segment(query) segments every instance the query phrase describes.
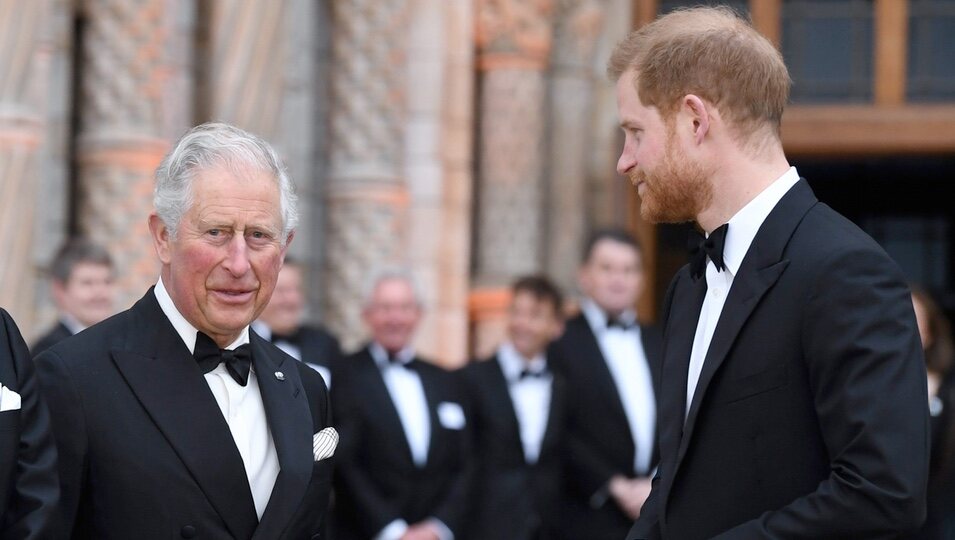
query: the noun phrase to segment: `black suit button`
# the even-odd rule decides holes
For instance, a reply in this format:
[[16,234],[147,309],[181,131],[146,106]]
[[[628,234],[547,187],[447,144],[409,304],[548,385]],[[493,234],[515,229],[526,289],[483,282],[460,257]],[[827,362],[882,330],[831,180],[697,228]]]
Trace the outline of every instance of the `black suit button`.
[[196,537],[197,532],[195,527],[190,525],[185,525],[181,530],[181,536],[188,539]]
[[320,540],[321,538],[321,533],[317,533],[311,536],[311,540]]

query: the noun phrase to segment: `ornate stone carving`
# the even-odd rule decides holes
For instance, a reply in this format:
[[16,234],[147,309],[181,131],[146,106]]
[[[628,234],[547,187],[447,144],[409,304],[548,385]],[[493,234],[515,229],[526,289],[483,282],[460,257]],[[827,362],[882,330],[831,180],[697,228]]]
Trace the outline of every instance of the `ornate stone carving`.
[[3,246],[3,254],[0,258],[0,305],[11,312],[29,338],[34,312],[34,294],[33,233],[37,178],[38,174],[37,150],[42,132],[42,82],[48,65],[40,60],[40,31],[47,9],[46,1],[26,2],[15,0],[0,0],[0,38],[4,39],[0,51],[0,204],[4,205],[0,217],[0,242]]
[[382,265],[404,262],[404,236],[407,193],[403,172],[406,57],[405,34],[406,0],[337,0],[332,5],[333,42],[332,47],[329,153],[330,168],[326,190],[327,212],[324,317],[329,327],[338,334],[345,348],[356,347],[364,334],[359,313],[365,286],[371,272]]
[[554,0],[479,0],[476,41],[482,56],[482,63],[499,63],[503,61],[521,61],[540,68],[546,65],[550,51],[552,36],[552,23],[551,18],[554,7]]
[[168,147],[168,141],[163,138],[163,112],[167,104],[165,78],[168,71],[165,49],[168,36],[168,6],[175,5],[165,0],[86,0],[82,5],[87,26],[82,38],[80,125],[78,152],[78,222],[82,232],[107,246],[117,261],[119,294],[118,307],[124,308],[140,297],[147,286],[155,282],[158,274],[158,264],[146,224],[146,219],[152,208],[153,172]]

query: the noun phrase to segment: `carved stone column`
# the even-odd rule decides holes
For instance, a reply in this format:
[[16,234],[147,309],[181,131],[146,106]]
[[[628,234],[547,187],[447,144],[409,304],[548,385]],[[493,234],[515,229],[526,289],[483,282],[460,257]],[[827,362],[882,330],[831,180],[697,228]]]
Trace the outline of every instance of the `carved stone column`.
[[409,188],[408,256],[426,300],[427,310],[417,337],[417,344],[422,353],[449,367],[461,366],[468,358],[468,293],[469,289],[472,171],[472,132],[474,67],[473,0],[410,0],[408,72],[415,89],[408,93],[407,143],[405,171]]
[[550,142],[548,166],[548,202],[546,214],[547,232],[546,267],[549,274],[567,294],[576,288],[576,275],[588,228],[585,202],[588,196],[587,183],[587,162],[592,148],[590,132],[592,128],[593,114],[594,54],[596,43],[602,28],[605,2],[601,0],[558,0],[554,44],[550,74]]
[[77,151],[79,210],[78,220],[81,231],[108,247],[117,265],[119,290],[118,308],[123,309],[141,296],[146,288],[157,280],[159,265],[148,231],[147,218],[152,208],[153,173],[169,145],[164,128],[165,109],[173,102],[166,96],[166,79],[169,69],[166,53],[166,42],[170,33],[169,2],[165,0],[86,0],[82,5],[85,24],[82,36],[79,115],[80,123]]
[[29,338],[34,314],[34,279],[33,242],[39,168],[37,158],[43,132],[44,79],[48,66],[41,46],[42,26],[49,9],[46,1],[26,2],[19,0],[0,0],[0,116],[0,220],[0,243],[3,247],[3,254],[0,258],[0,305],[9,311]]
[[355,348],[365,335],[360,315],[365,286],[370,274],[383,265],[406,262],[405,239],[408,192],[403,174],[405,143],[404,131],[406,108],[406,38],[407,0],[336,0],[332,5],[332,48],[329,150],[329,165],[326,189],[326,235],[324,316],[328,326],[339,336],[345,349]]
[[[505,288],[515,276],[540,270],[543,262],[543,227],[546,105],[547,89],[545,72],[551,52],[553,0],[480,0],[478,12],[477,37],[480,84],[479,143],[477,195],[476,292],[481,297],[502,297],[484,294],[483,288]],[[484,343],[476,343],[474,350],[483,354],[494,340],[493,333],[476,328],[472,330]],[[493,317],[485,316],[483,324],[492,324]],[[487,314],[487,305],[481,311]]]

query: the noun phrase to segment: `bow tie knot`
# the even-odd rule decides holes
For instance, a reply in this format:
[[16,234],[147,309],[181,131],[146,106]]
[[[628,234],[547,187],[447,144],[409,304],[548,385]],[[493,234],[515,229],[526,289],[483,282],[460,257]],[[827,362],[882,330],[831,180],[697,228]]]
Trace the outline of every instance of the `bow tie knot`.
[[723,256],[723,251],[728,228],[728,224],[723,224],[707,236],[694,229],[690,233],[688,244],[690,259],[690,270],[694,279],[699,279],[705,272],[707,256],[713,263],[718,272],[726,268]]
[[244,344],[232,350],[219,348],[212,338],[198,331],[194,353],[195,360],[204,374],[212,371],[220,364],[224,363],[229,374],[240,386],[246,386],[251,368],[251,353],[249,344]]

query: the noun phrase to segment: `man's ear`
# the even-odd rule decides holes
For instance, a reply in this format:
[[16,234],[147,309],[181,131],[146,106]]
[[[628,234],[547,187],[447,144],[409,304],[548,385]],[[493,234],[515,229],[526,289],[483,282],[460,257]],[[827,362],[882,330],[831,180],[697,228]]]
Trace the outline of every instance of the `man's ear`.
[[169,264],[171,257],[170,235],[168,227],[156,213],[151,213],[148,219],[148,225],[155,249],[160,260],[164,264]]
[[681,107],[684,113],[692,123],[692,133],[693,139],[697,144],[701,144],[704,138],[709,131],[711,120],[711,111],[707,104],[699,97],[693,94],[687,94],[683,99]]

